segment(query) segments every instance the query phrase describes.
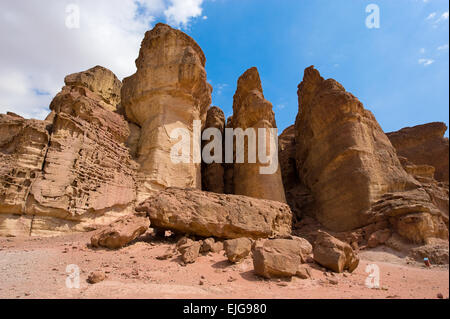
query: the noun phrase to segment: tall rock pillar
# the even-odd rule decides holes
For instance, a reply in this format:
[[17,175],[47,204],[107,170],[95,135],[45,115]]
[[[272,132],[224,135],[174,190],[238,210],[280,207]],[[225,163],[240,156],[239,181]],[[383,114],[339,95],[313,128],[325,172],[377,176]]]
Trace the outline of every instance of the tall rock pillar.
[[122,101],[128,120],[140,126],[141,131],[137,154],[137,160],[140,165],[138,187],[138,201],[146,199],[150,193],[170,187],[194,188],[201,189],[201,163],[194,163],[193,154],[200,151],[191,149],[189,163],[174,163],[171,158],[171,149],[180,141],[170,138],[171,132],[175,129],[185,129],[190,132],[191,146],[194,136],[193,122],[199,120],[204,123],[211,100],[212,87],[207,82],[205,67],[206,60],[204,54],[198,44],[191,38],[182,32],[160,23],[152,30],[147,32],[143,41],[138,59],[136,60],[137,72],[133,75],[123,80]]

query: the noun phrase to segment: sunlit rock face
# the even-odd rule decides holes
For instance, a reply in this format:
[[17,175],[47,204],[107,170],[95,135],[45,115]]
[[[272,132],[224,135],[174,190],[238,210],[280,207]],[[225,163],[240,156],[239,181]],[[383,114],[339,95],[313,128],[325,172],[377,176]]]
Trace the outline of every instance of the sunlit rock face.
[[163,24],[157,24],[153,30],[147,32],[143,41],[138,59],[136,60],[137,72],[129,78],[124,79],[122,91],[122,105],[125,110],[127,118],[141,128],[137,157],[140,167],[139,172],[138,199],[143,200],[154,192],[170,186],[185,187],[201,189],[201,163],[194,163],[194,154],[200,151],[200,144],[196,144],[198,149],[191,149],[189,163],[175,163],[170,159],[171,148],[180,141],[170,137],[172,130],[181,128],[189,130],[192,142],[194,135],[193,121],[205,121],[207,112],[211,102],[212,87],[207,82],[205,67],[206,60],[203,52],[194,40],[182,32]]
[[405,157],[411,162],[416,165],[429,165],[435,168],[434,178],[438,181],[449,183],[449,139],[444,137],[447,127],[445,123],[437,122],[412,127],[404,128],[396,132],[387,133],[388,137],[396,149],[399,156]]
[[[285,193],[278,161],[278,149],[276,145],[271,145],[270,140],[270,129],[277,128],[272,104],[264,98],[260,77],[257,68],[251,68],[244,73],[238,80],[237,90],[234,96],[232,126],[235,130],[240,128],[244,131],[248,129],[253,129],[255,133],[255,163],[251,163],[249,159],[249,153],[252,149],[250,139],[246,138],[244,149],[244,163],[239,163],[236,159],[233,169],[233,184],[234,194],[282,202],[286,203]],[[270,165],[262,162],[259,155],[260,151],[266,155],[270,154],[271,151],[276,153],[276,159],[271,159],[276,165],[274,171],[266,174],[262,173],[261,169]],[[266,137],[265,149],[261,150],[257,139],[261,138],[259,129],[264,129]],[[238,152],[235,145],[235,153]],[[237,153],[234,158],[237,159]]]
[[[334,231],[348,231],[369,224],[379,218],[389,217],[394,225],[401,225],[400,219],[405,221],[406,216],[418,211],[417,204],[421,203],[421,213],[429,215],[421,217],[427,221],[434,220],[430,227],[441,228],[441,219],[438,210],[431,203],[430,197],[421,187],[420,183],[404,170],[391,143],[380,127],[372,113],[364,109],[362,103],[333,79],[324,80],[318,71],[311,67],[305,70],[303,82],[299,86],[299,112],[296,122],[296,142],[297,148],[296,157],[299,178],[311,191],[315,201],[315,216],[322,224]],[[405,200],[400,200],[394,194],[398,194]],[[436,236],[441,237],[440,231],[436,230]]]
[[1,144],[2,156],[6,158],[2,163],[1,185],[2,191],[0,202],[1,211],[8,215],[0,217],[0,235],[56,235],[67,232],[85,231],[111,222],[134,209],[134,201],[136,196],[134,176],[137,165],[131,158],[129,151],[125,144],[129,134],[128,124],[123,117],[115,112],[120,98],[121,83],[111,71],[101,67],[95,67],[87,71],[67,76],[65,80],[66,85],[52,102],[50,108],[52,112],[46,121],[26,120],[12,116],[2,116],[6,121],[0,126],[10,132]]

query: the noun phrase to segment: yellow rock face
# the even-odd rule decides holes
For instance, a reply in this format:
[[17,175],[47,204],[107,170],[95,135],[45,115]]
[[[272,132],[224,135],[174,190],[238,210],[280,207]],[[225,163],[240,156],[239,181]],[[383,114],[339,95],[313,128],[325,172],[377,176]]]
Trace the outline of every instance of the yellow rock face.
[[171,148],[180,141],[169,138],[171,131],[178,128],[188,129],[192,141],[193,137],[193,121],[197,120],[204,121],[211,102],[212,87],[207,83],[205,67],[206,59],[201,49],[194,40],[182,32],[163,24],[157,24],[153,30],[147,32],[141,46],[139,57],[136,61],[137,73],[123,80],[122,103],[128,119],[141,127],[140,139],[137,154],[137,160],[140,164],[139,175],[138,200],[143,200],[150,194],[170,186],[187,187],[201,189],[201,166],[193,161],[193,149],[191,153],[191,160],[189,164],[185,163],[179,164],[173,163],[170,157]]

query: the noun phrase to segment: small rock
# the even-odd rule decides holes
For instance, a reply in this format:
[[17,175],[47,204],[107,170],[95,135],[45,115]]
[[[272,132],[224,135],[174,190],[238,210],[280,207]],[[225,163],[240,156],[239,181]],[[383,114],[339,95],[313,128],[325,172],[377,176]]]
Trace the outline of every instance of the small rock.
[[252,241],[248,238],[238,238],[240,239],[227,240],[224,244],[225,249],[228,260],[233,263],[237,263],[245,258],[250,254],[252,245]]
[[338,280],[334,279],[328,279],[328,282],[333,285],[338,285],[339,281],[338,283]]
[[98,272],[92,272],[88,277],[87,282],[91,284],[96,284],[105,280],[106,278],[106,276],[104,272],[96,271]]

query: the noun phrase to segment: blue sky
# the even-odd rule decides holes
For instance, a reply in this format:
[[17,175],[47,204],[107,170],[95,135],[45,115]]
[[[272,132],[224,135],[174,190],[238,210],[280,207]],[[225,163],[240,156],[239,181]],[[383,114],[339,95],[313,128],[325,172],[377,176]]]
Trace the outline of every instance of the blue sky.
[[[239,76],[249,68],[255,66],[259,69],[266,98],[273,103],[279,131],[294,123],[298,110],[297,87],[307,66],[314,65],[325,78],[334,78],[364,103],[365,107],[373,112],[385,131],[393,131],[405,127],[436,121],[449,122],[449,5],[447,0],[177,0],[46,0],[13,1],[0,1],[0,39],[2,46],[0,53],[0,112],[13,111],[26,117],[45,118],[52,97],[62,88],[65,75],[99,65],[109,68],[121,79],[135,72],[134,61],[138,55],[140,43],[146,31],[159,21],[182,29],[199,43],[206,55],[208,79],[214,87],[213,104],[222,108],[229,117],[232,113],[233,96]],[[366,6],[374,3],[380,7],[380,29],[366,28]],[[80,7],[80,28],[71,29],[66,26],[67,6],[74,3]]]
[[[237,1],[218,0],[205,2],[203,14],[209,19],[193,23],[187,32],[200,44],[206,54],[208,78],[214,86],[213,103],[221,107],[227,115],[232,115],[232,103],[238,77],[248,68],[255,66],[259,69],[266,98],[273,103],[278,126],[282,130],[294,123],[298,110],[297,87],[303,76],[304,68],[314,64],[324,77],[336,79],[363,102],[366,108],[372,111],[385,131],[397,130],[403,127],[435,121],[442,121],[448,124],[449,114],[449,56],[448,47],[449,25],[445,15],[448,10],[448,2],[444,0],[417,0],[373,1],[351,0],[316,0],[312,1],[286,0],[251,0]],[[368,14],[364,11],[369,3],[376,3],[380,8],[380,29],[368,29],[364,23]],[[434,19],[427,18],[435,12]],[[444,18],[437,20],[444,14]]]

